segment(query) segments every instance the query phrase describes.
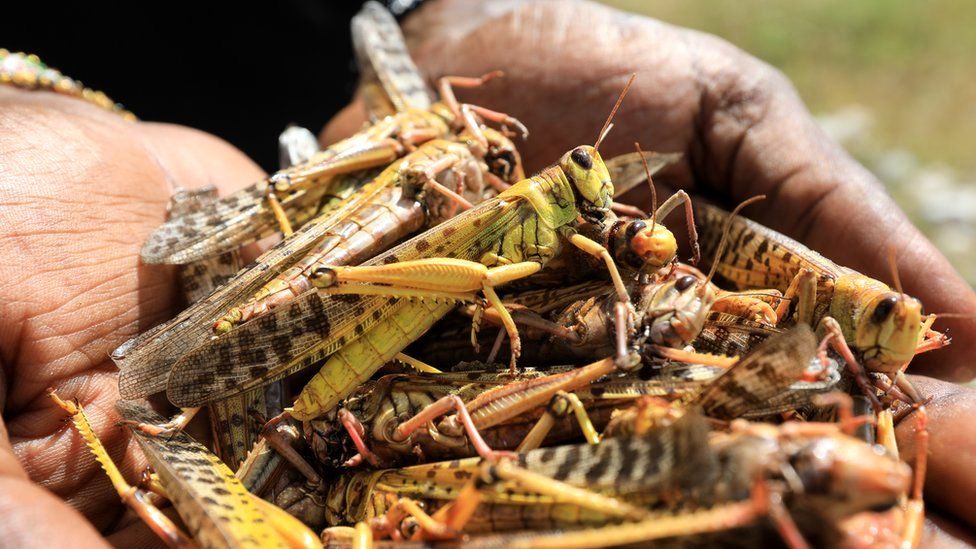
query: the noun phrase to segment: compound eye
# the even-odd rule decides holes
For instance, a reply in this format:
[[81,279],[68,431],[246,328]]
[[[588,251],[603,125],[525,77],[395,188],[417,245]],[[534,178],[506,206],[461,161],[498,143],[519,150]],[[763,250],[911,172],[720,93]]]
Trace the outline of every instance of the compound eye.
[[696,281],[695,277],[690,275],[686,275],[681,277],[676,280],[675,284],[675,288],[680,292],[682,292],[694,285]]
[[898,296],[889,296],[880,301],[873,312],[871,318],[872,322],[879,324],[885,321],[892,313],[898,300]]
[[592,159],[586,150],[581,148],[577,148],[572,151],[571,156],[572,160],[577,164],[583,168],[587,170],[591,169],[593,165]]

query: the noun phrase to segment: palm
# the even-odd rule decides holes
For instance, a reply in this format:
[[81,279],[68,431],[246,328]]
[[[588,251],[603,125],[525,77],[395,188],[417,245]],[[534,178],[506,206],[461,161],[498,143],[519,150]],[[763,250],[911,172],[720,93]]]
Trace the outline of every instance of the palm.
[[[13,451],[32,480],[56,493],[103,530],[119,519],[119,499],[84,446],[64,424],[64,415],[46,398],[46,388],[53,387],[64,396],[80,400],[110,452],[131,478],[144,464],[133,443],[117,426],[113,403],[118,398],[117,374],[108,354],[125,339],[169,316],[178,300],[170,269],[139,265],[138,250],[146,234],[163,219],[172,184],[191,187],[228,182],[241,184],[260,176],[259,170],[244,156],[210,136],[180,128],[146,124],[132,124],[80,102],[47,94],[33,94],[1,89],[0,146],[0,197],[4,223],[0,227],[0,253],[5,268],[0,273],[0,302],[4,303],[0,331],[7,385],[5,417]],[[91,531],[68,507],[62,507],[42,491],[26,487],[18,496],[19,505],[52,514],[53,524],[76,521],[80,532]]]

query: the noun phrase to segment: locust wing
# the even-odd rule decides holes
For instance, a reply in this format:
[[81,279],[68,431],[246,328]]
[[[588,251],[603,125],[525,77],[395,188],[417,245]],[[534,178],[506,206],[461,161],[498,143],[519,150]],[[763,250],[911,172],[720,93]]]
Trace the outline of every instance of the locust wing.
[[[850,271],[839,266],[798,242],[756,222],[737,216],[731,223],[729,238],[729,245],[719,260],[718,274],[740,289],[769,288],[785,291],[795,276],[802,268],[810,269],[822,278],[832,278]],[[717,207],[699,200],[694,200],[695,221],[698,231],[702,257],[713,258],[722,235],[723,228],[729,213]],[[818,291],[818,298],[829,298],[829,293]]]
[[431,105],[431,95],[424,80],[409,54],[400,28],[393,16],[380,3],[370,1],[366,3],[358,14],[353,17],[351,25],[354,49],[361,76],[359,93],[363,96],[371,117],[375,120],[411,108],[428,109]]
[[712,312],[706,321],[701,332],[692,344],[696,351],[720,355],[733,356],[742,356],[747,354],[764,341],[770,337],[783,332],[784,330],[768,324],[745,319],[740,316],[727,313]]
[[[180,406],[192,407],[245,390],[296,372],[324,358],[410,302],[382,296],[328,295],[311,290],[290,303],[204,344],[183,356],[175,365],[169,377],[167,392],[171,402]],[[476,261],[486,250],[493,248],[506,230],[519,222],[523,209],[532,207],[521,199],[495,198],[461,214],[369,261],[364,265],[376,265],[429,257],[454,257]]]
[[396,129],[396,120],[386,120],[335,144],[316,154],[307,162],[282,170],[247,187],[186,214],[171,218],[150,234],[141,251],[142,260],[149,264],[168,263],[183,264],[218,255],[274,233],[280,228],[267,202],[268,188],[278,182],[287,182],[286,190],[277,192],[281,205],[293,226],[299,227],[318,214],[323,204],[334,198],[348,196],[355,188],[346,186],[347,180],[337,176],[361,171],[376,166],[384,167],[395,159],[384,140]]
[[[208,341],[212,335],[212,325],[231,307],[244,301],[278,274],[300,260],[312,247],[329,237],[342,214],[355,207],[369,196],[361,192],[337,205],[331,213],[326,212],[308,223],[291,236],[270,249],[225,284],[206,297],[186,309],[174,318],[126,342],[112,353],[112,358],[121,370],[119,383],[121,396],[128,399],[143,397],[163,390],[171,367],[184,354]],[[377,175],[376,169],[340,177],[344,184],[357,189]]]
[[805,325],[800,325],[787,332],[769,338],[712,382],[706,386],[691,401],[701,408],[706,415],[721,419],[734,419],[763,408],[772,399],[789,390],[790,386],[799,380],[816,353],[817,343],[812,330]]
[[[614,185],[614,196],[619,197],[633,189],[644,184],[647,178],[640,153],[634,152],[613,157],[605,162]],[[670,153],[642,152],[647,162],[649,170],[652,176],[659,172],[663,169],[680,161],[682,157],[682,153]]]

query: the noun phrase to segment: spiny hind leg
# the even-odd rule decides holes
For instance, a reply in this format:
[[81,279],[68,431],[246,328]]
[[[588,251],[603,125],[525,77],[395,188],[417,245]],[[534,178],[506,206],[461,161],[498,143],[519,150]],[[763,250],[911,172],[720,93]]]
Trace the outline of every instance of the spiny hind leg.
[[595,444],[600,443],[600,437],[595,428],[578,396],[573,393],[559,391],[551,399],[544,413],[516,449],[516,453],[523,453],[539,447],[554,425],[557,418],[564,418],[570,413],[574,414],[588,443]]
[[95,433],[82,407],[75,402],[61,400],[52,388],[49,392],[50,398],[63,410],[70,415],[76,429],[109,478],[121,499],[170,547],[191,547],[195,545],[190,537],[177,527],[151,500],[148,494],[129,484],[125,479]]
[[119,422],[125,425],[130,425],[147,435],[151,436],[168,437],[172,436],[182,431],[199,412],[201,408],[197,407],[195,408],[187,408],[181,409],[180,413],[165,423],[158,425],[150,424],[127,420]]
[[525,469],[508,460],[503,460],[496,463],[482,461],[472,479],[459,491],[456,499],[451,503],[442,507],[432,515],[433,519],[446,525],[451,531],[460,532],[473,516],[484,497],[485,489],[503,481],[517,482],[521,489],[553,497],[564,503],[571,504],[605,514],[631,520],[638,520],[648,516],[648,511],[620,500],[577,487]]

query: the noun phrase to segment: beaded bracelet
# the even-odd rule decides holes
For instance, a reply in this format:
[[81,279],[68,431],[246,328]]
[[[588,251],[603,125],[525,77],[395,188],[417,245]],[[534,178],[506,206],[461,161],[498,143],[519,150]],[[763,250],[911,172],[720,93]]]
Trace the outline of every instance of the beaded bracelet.
[[19,52],[12,53],[0,47],[0,84],[6,84],[29,90],[47,90],[81,99],[106,110],[118,113],[124,118],[133,122],[137,118],[120,104],[115,102],[102,92],[85,87],[82,83],[63,75],[59,71],[44,64],[36,55]]

